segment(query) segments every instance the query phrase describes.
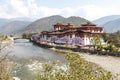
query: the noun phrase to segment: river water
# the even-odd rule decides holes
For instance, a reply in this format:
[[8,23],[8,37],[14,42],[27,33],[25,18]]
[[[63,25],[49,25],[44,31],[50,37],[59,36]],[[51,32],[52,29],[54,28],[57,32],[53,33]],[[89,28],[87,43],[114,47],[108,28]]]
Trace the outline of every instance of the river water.
[[7,51],[9,51],[9,56],[13,56],[19,58],[27,58],[25,59],[33,57],[37,57],[41,58],[41,60],[47,61],[51,61],[58,60],[62,62],[66,61],[65,58],[65,54],[58,53],[50,50],[49,49],[45,49],[35,45],[27,40],[25,39],[18,39],[14,41],[14,43],[9,46]]
[[58,62],[63,64],[67,62],[67,60],[65,58],[65,54],[59,53],[56,52],[51,50],[42,48],[39,46],[34,45],[33,43],[29,42],[29,40],[25,39],[18,39],[16,40],[11,44],[7,45],[8,46],[4,49],[3,50],[2,52],[6,54],[7,53],[8,58],[12,59],[15,63],[14,67],[13,65],[13,70],[12,70],[14,78],[15,77],[17,77],[21,79],[22,80],[34,80],[35,75],[32,73],[27,69],[25,69],[29,67],[25,67],[29,64],[30,65],[33,65],[30,63],[29,62],[32,58],[33,64],[35,59],[35,61],[38,60],[41,62],[39,63],[44,62],[49,62],[58,61]]

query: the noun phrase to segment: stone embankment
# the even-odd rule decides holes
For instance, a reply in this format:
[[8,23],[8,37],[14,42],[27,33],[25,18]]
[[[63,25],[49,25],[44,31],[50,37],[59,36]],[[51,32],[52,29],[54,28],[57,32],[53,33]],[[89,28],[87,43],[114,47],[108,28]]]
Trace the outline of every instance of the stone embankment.
[[77,52],[81,52],[93,54],[103,55],[107,55],[120,57],[120,52],[110,52],[100,51],[96,51],[88,49],[82,48],[80,46],[70,45],[62,45],[64,44],[60,45],[62,44],[57,44],[44,42],[36,41],[32,41],[34,44],[44,48],[52,48],[66,50],[71,50]]

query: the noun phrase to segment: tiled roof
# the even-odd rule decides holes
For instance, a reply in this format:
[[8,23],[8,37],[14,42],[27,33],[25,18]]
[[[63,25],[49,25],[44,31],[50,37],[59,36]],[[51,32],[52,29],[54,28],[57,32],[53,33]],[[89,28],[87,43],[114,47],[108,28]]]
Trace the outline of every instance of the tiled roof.
[[[47,31],[43,31],[42,34],[51,34],[49,35],[56,34],[64,34],[74,32],[78,32],[91,33],[104,33],[102,32],[92,32],[91,29],[97,30],[95,29],[103,30],[103,28],[95,25],[96,24],[90,23],[92,22],[87,22],[87,24],[84,24],[78,27],[70,27],[66,28],[68,27],[61,29],[63,30],[59,30]],[[61,23],[56,23],[58,24],[54,24],[57,25],[64,25]],[[73,25],[69,23],[68,23],[68,25]],[[66,26],[65,24],[64,26]]]

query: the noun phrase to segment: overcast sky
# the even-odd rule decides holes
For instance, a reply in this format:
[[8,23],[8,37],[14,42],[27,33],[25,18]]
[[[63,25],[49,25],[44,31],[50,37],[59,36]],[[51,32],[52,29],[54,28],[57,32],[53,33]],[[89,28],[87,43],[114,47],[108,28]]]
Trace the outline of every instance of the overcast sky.
[[85,18],[89,20],[93,20],[104,16],[113,15],[120,15],[120,0],[0,0],[0,18],[8,18],[25,17],[36,18],[40,18],[53,15],[60,15],[66,17],[73,16],[77,16]]

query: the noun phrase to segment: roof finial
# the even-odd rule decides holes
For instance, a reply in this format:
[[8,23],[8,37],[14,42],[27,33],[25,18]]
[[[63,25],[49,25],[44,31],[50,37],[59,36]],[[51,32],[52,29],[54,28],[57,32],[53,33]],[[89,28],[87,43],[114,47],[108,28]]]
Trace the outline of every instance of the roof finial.
[[57,25],[62,25],[62,23],[61,22],[57,22],[56,26]]

